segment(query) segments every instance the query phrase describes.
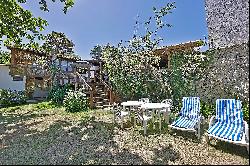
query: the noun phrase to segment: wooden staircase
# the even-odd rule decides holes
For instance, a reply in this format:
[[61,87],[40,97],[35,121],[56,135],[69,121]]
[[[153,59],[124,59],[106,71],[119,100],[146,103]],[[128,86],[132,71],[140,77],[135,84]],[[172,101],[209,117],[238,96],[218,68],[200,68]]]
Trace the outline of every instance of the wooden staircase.
[[105,85],[106,84],[100,83],[92,83],[91,85],[94,91],[93,98],[93,104],[95,108],[103,108],[110,107],[111,105],[109,90]]
[[85,79],[81,77],[79,73],[76,73],[79,79],[77,80],[77,84],[75,84],[75,88],[76,90],[82,88],[86,94],[89,100],[90,108],[95,108],[99,109],[110,108],[113,101],[112,100],[113,96],[112,89],[102,80],[97,81],[99,82],[86,82],[86,80]]

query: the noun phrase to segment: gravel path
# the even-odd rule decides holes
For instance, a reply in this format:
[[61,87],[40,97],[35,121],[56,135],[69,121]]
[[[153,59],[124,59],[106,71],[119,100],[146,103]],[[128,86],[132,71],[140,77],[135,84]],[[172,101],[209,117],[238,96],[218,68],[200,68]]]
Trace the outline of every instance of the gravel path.
[[249,158],[246,148],[218,141],[212,141],[208,145],[204,133],[200,141],[196,139],[195,134],[172,130],[168,132],[166,126],[161,132],[154,128],[150,124],[147,136],[143,136],[143,128],[138,124],[135,128],[129,121],[124,124],[125,129],[121,129],[119,124],[112,124],[112,114],[101,111],[85,113],[76,113],[74,114],[66,113],[63,108],[59,109],[38,110],[34,108],[34,105],[25,106],[6,109],[0,109],[0,164],[68,164],[132,164],[188,164],[192,165],[201,164],[210,164],[223,165],[232,164],[249,165]]

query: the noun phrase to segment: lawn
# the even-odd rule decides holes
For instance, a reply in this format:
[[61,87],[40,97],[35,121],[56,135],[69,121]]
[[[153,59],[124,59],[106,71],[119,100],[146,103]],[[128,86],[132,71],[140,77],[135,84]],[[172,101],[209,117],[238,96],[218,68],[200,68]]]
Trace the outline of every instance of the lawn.
[[249,158],[246,148],[226,143],[212,140],[210,144],[207,143],[205,135],[207,127],[206,122],[203,126],[202,137],[200,141],[191,133],[172,130],[169,133],[165,123],[165,128],[160,132],[156,124],[155,129],[150,125],[147,136],[143,136],[143,129],[139,124],[135,127],[128,120],[125,124],[122,130],[118,124],[114,125],[111,112],[103,110],[91,110],[87,112],[73,113],[69,113],[65,112],[64,108],[51,108],[42,105],[50,105],[46,103],[41,104],[33,104],[0,109],[0,164],[97,164],[242,164],[249,165]]

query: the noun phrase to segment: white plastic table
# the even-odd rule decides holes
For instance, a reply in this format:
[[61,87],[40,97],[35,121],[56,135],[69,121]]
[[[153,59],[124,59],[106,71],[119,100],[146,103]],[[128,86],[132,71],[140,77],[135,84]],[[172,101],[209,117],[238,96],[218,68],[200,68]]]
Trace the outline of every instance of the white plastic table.
[[124,109],[126,106],[133,107],[137,107],[142,105],[144,103],[140,101],[125,101],[127,102],[122,102],[121,104],[123,107]]
[[[144,103],[141,105],[141,109],[145,110],[143,111],[149,110],[153,110],[153,114],[155,111],[159,111],[163,109],[171,110],[167,108],[171,107],[170,106],[169,104],[163,103]],[[161,131],[161,119],[160,112],[158,112],[159,116],[159,118],[160,122],[159,120],[159,127]],[[169,116],[170,111],[169,110],[167,116]],[[169,123],[168,121],[167,119],[167,123]]]
[[171,106],[169,104],[161,103],[143,103],[141,106],[141,108],[146,109],[153,109],[157,110],[167,108]]
[[[129,114],[130,116],[131,107],[138,107],[142,105],[144,103],[141,101],[125,101],[127,102],[122,102],[121,105],[122,105],[124,110],[125,110],[125,107],[129,107]],[[135,124],[135,121],[134,122]]]

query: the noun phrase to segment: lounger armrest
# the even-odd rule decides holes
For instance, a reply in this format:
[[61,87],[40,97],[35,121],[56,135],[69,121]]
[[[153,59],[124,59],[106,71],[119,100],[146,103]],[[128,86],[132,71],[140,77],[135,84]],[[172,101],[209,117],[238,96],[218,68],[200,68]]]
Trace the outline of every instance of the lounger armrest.
[[199,117],[200,123],[204,124],[203,123],[205,118],[203,117],[205,116],[200,115]]
[[244,121],[244,131],[246,136],[246,140],[249,141],[249,132],[248,125],[246,121]]
[[215,116],[213,115],[210,119],[209,124],[209,128],[213,125],[215,120]]
[[173,121],[175,121],[177,117],[181,116],[180,115],[180,112],[176,112],[175,114],[174,112],[174,116],[173,119],[174,117]]

